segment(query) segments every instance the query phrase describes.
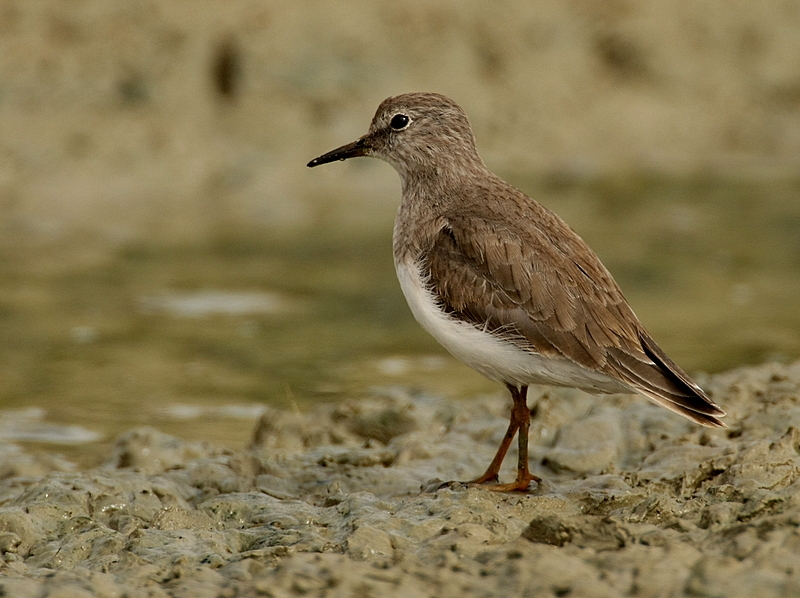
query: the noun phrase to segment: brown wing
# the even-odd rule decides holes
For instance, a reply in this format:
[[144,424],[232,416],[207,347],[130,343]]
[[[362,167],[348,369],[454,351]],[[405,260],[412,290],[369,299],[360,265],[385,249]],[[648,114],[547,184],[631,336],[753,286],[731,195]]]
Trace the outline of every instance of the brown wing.
[[567,358],[583,367],[622,381],[658,403],[699,423],[710,426],[725,426],[716,416],[725,415],[686,374],[663,353],[639,322],[612,277],[585,243],[555,215],[535,204],[535,227],[528,218],[524,227],[467,214],[448,217],[434,239],[424,266],[432,289],[445,309],[455,317],[492,332],[503,335],[523,348],[546,356]]

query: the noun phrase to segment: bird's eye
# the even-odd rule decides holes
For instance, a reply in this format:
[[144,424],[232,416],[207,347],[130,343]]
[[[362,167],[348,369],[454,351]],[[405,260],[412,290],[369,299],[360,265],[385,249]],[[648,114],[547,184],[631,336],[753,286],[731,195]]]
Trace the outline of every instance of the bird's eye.
[[398,113],[393,116],[390,122],[391,128],[397,131],[399,131],[407,127],[410,123],[410,119],[406,114]]

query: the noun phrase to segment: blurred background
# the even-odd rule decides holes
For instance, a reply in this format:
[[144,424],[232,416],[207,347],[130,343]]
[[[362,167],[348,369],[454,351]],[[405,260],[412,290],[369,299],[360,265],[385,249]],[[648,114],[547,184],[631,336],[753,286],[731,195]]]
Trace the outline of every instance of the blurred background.
[[628,0],[391,2],[235,0],[212,2],[138,0],[4,0],[0,5],[0,439],[64,454],[84,465],[100,460],[114,434],[143,423],[183,436],[241,448],[266,405],[305,410],[317,403],[394,392],[434,392],[458,398],[503,391],[447,356],[414,322],[396,284],[391,255],[391,229],[400,194],[399,179],[388,164],[362,159],[308,171],[306,161],[364,133],[380,100],[408,91],[439,91],[459,101],[473,123],[480,152],[490,168],[560,214],[599,254],[652,334],[673,358],[691,372],[712,372],[770,360],[791,361],[800,353],[800,1],[646,2]]

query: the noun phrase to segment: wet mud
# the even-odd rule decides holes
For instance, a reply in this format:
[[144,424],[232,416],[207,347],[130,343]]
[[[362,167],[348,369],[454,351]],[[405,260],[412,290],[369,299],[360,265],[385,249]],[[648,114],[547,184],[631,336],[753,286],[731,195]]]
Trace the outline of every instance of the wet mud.
[[[78,472],[66,460],[33,455],[7,444],[0,453],[0,587],[5,596],[117,597],[162,596],[657,596],[785,596],[800,593],[800,362],[741,369],[699,380],[728,412],[728,430],[702,429],[635,396],[595,398],[576,391],[544,389],[530,394],[535,413],[531,429],[533,471],[545,480],[526,494],[498,494],[448,481],[477,475],[488,462],[505,428],[508,400],[500,395],[459,402],[392,389],[373,399],[323,406],[307,413],[269,409],[262,415],[249,448],[239,452],[169,436],[152,428],[135,428],[120,436],[103,467]],[[514,454],[501,476],[511,478]]]

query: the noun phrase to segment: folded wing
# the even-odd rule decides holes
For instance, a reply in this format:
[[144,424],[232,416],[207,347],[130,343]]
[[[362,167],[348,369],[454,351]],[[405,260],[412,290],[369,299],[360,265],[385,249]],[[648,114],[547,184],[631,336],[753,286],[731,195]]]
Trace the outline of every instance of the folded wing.
[[621,381],[656,402],[700,424],[717,427],[725,427],[717,417],[725,414],[655,343],[633,313],[617,284],[589,247],[554,214],[534,203],[534,227],[528,218],[524,227],[472,214],[454,215],[445,219],[431,246],[423,254],[427,256],[423,266],[430,288],[444,309],[456,318],[504,337],[524,349],[544,356],[565,358],[585,368]]

